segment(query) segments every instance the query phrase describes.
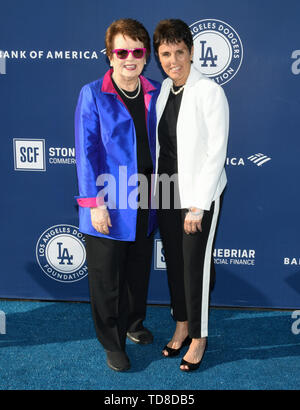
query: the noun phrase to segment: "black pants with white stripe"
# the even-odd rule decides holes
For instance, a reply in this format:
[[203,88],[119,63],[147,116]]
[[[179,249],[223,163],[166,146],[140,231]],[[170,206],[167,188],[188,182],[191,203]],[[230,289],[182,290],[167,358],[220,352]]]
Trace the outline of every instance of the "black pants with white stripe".
[[208,334],[208,316],[210,293],[214,283],[215,277],[215,273],[213,259],[213,250],[214,240],[220,205],[220,200],[219,198],[213,202],[210,211],[205,211],[202,221],[202,232],[197,231],[195,234],[186,234],[183,228],[184,220],[187,210],[185,209],[158,209],[158,220],[160,233],[163,244],[166,260],[168,280],[173,318],[177,321],[188,321],[189,337],[194,338],[206,337]]

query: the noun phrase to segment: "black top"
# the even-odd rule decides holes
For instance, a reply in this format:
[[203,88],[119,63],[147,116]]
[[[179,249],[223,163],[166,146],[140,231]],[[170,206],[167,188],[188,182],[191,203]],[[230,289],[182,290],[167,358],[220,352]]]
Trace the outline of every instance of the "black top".
[[[153,165],[149,146],[147,129],[146,124],[145,105],[144,100],[144,96],[142,86],[139,94],[136,98],[132,99],[128,98],[122,93],[117,85],[113,79],[112,80],[113,84],[116,90],[128,109],[131,116],[134,122],[135,129],[136,133],[137,155],[137,163],[138,173],[148,175],[153,172]],[[132,92],[124,90],[127,95],[132,96],[136,95],[137,89]]]
[[[158,130],[158,138],[160,146],[160,151],[158,169],[159,174],[165,173],[171,175],[178,172],[177,161],[177,133],[176,131],[178,115],[180,107],[183,91],[176,95],[170,92],[164,111],[159,123]],[[174,91],[178,91],[180,87],[173,86]]]

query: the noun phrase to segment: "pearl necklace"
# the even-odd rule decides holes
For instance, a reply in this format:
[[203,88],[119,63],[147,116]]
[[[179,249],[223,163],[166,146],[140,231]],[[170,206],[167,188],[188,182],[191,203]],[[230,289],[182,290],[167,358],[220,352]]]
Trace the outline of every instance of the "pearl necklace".
[[173,83],[172,82],[171,91],[174,95],[177,95],[184,89],[185,85],[184,83],[183,87],[182,85],[176,92],[173,87]]
[[137,87],[138,89],[136,95],[132,96],[127,95],[125,91],[120,87],[118,85],[118,87],[123,94],[124,94],[126,98],[130,99],[134,99],[139,95],[141,87],[141,83],[139,77],[138,79],[138,87]]

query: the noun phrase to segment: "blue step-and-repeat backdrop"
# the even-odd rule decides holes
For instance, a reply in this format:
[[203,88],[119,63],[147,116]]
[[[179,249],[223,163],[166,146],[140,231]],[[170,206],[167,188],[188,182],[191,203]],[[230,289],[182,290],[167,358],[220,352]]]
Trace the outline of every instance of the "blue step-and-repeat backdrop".
[[[195,46],[194,64],[224,88],[230,107],[230,134],[226,166],[228,179],[214,252],[217,280],[212,296],[212,305],[282,308],[300,308],[300,217],[299,213],[300,139],[300,2],[296,0],[218,0],[204,1],[154,0],[150,2],[137,0],[106,2],[98,0],[27,0],[12,0],[0,3],[0,48],[1,228],[1,255],[0,298],[89,301],[88,274],[85,257],[84,237],[78,230],[78,211],[74,197],[77,193],[73,118],[78,95],[82,86],[102,76],[108,68],[104,40],[106,28],[117,18],[132,17],[142,21],[151,36],[158,21],[164,18],[181,18],[190,26]],[[169,299],[163,250],[158,232],[155,239],[148,303],[168,303]],[[153,53],[144,74],[161,82],[163,76]]]

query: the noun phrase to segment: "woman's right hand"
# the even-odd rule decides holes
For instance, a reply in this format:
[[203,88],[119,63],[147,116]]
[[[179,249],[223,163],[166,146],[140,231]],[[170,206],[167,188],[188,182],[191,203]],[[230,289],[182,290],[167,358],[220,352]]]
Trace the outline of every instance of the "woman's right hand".
[[108,210],[107,210],[105,205],[95,208],[91,208],[91,219],[92,225],[97,232],[104,234],[109,234],[109,227],[113,227],[112,226]]

